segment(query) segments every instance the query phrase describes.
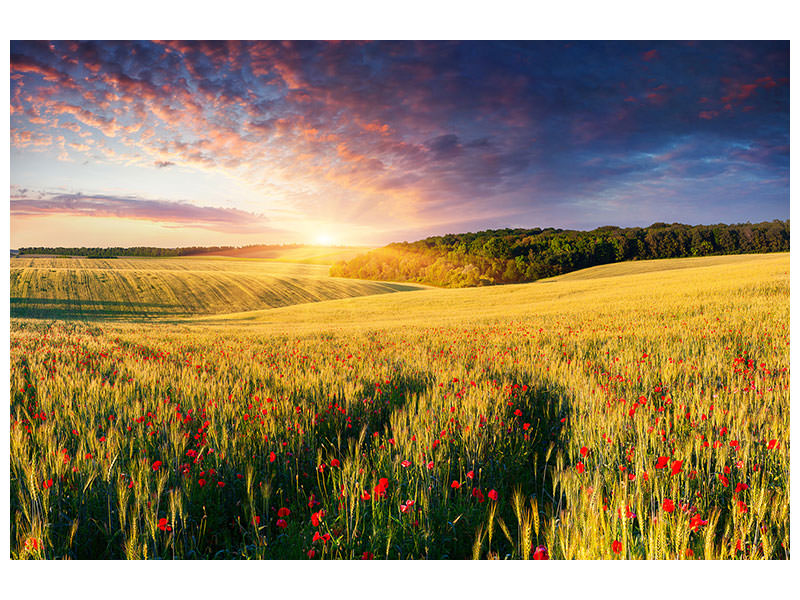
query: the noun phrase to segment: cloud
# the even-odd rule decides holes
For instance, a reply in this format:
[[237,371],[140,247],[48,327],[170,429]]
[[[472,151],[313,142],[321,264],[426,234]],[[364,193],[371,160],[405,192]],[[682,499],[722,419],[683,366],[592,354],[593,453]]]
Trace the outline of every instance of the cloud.
[[[789,170],[782,153],[752,150],[735,155],[730,148],[752,148],[755,134],[767,149],[788,146],[788,43],[784,42],[456,42],[53,42],[12,42],[11,67],[12,152],[71,150],[69,157],[158,169],[182,167],[174,176],[201,171],[235,178],[273,198],[281,197],[299,213],[378,224],[389,214],[431,223],[466,210],[496,210],[505,214],[549,210],[557,203],[638,182],[644,176],[658,182],[667,168],[653,156],[666,156],[679,141],[703,139],[697,148],[715,148],[695,160],[714,159],[714,172],[783,182]],[[678,165],[687,178],[705,169]],[[94,145],[77,137],[92,132]],[[760,169],[745,174],[746,164]],[[143,214],[160,214],[151,206]]]
[[110,217],[148,221],[171,225],[194,227],[228,233],[254,233],[271,231],[268,220],[263,216],[236,209],[212,207],[202,207],[187,203],[105,195],[63,194],[34,197],[28,193],[23,197],[21,188],[10,202],[11,217],[69,216],[74,217]]

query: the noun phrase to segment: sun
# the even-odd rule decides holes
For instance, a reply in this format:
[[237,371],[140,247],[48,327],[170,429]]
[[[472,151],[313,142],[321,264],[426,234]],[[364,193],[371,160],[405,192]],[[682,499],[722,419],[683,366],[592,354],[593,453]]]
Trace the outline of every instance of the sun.
[[322,246],[328,246],[332,245],[334,240],[332,235],[328,233],[318,233],[315,238],[315,244]]

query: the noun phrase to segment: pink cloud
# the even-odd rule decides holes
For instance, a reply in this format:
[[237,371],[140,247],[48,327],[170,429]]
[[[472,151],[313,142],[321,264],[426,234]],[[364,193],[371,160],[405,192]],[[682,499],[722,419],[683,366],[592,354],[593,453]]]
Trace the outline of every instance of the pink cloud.
[[197,206],[192,204],[130,197],[120,197],[103,195],[63,194],[50,196],[45,199],[27,197],[11,199],[10,204],[11,216],[18,217],[51,216],[55,215],[78,217],[108,217],[139,220],[201,228],[230,233],[244,233],[270,230],[268,220],[263,216],[236,209]]

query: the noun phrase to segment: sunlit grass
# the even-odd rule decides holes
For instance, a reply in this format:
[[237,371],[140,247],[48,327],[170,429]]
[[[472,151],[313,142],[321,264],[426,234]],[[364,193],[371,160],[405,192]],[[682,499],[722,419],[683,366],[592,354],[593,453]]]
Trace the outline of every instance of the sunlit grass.
[[328,276],[328,266],[221,257],[205,258],[142,258],[108,259],[68,258],[21,258],[11,260],[11,313],[13,317],[53,318],[90,320],[105,319],[171,319],[191,317],[200,314],[213,314],[262,309],[362,295],[417,289],[414,285],[396,285],[377,282],[337,279]]

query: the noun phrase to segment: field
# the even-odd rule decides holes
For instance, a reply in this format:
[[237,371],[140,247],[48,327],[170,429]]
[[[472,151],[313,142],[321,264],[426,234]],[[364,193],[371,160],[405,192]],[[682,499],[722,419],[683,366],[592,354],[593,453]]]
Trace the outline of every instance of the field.
[[[373,295],[333,286],[374,284],[327,279],[314,265],[266,267],[264,261],[212,259],[96,260],[38,259],[11,271],[12,318],[11,330],[10,433],[11,558],[19,558],[578,559],[789,559],[789,254],[772,254],[619,263],[530,284]],[[258,305],[258,284],[266,295],[292,278],[298,288],[315,283],[319,301],[286,299]]]
[[127,318],[140,319],[170,319],[225,312],[246,311],[357,296],[420,289],[422,286],[330,278],[326,265],[303,264],[266,260],[226,258],[122,258],[112,259],[20,257],[11,259],[11,317],[94,320]]

